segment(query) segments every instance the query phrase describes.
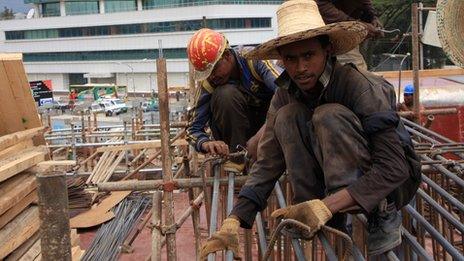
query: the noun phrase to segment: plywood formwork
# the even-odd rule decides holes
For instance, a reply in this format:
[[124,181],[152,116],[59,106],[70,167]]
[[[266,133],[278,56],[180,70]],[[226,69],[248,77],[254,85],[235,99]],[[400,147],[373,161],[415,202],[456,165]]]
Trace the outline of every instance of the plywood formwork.
[[0,136],[16,132],[42,126],[38,116],[38,112],[33,99],[28,81],[22,61],[22,55],[18,54],[0,53],[0,129]]

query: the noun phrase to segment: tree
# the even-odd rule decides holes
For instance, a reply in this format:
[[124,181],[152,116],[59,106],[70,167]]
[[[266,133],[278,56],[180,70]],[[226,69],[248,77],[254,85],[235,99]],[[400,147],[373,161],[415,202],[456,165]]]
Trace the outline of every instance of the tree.
[[[383,38],[371,40],[366,44],[364,52],[366,58],[368,58],[366,61],[371,69],[376,67],[376,66],[387,58],[381,54],[394,52],[397,54],[406,54],[407,52],[412,53],[411,46],[411,36],[404,36],[403,34],[411,32],[411,4],[414,2],[422,2],[426,6],[436,6],[436,0],[424,0],[420,1],[414,0],[372,0],[372,2],[380,20],[383,24],[384,28],[388,30],[399,29],[401,33],[397,35],[388,34]],[[442,51],[424,45],[424,66],[427,68],[435,68],[441,65],[446,56]],[[423,20],[425,25],[427,12],[424,12]]]
[[5,6],[4,5],[4,9],[0,14],[0,20],[3,20],[14,19],[14,15],[13,10],[8,8]]

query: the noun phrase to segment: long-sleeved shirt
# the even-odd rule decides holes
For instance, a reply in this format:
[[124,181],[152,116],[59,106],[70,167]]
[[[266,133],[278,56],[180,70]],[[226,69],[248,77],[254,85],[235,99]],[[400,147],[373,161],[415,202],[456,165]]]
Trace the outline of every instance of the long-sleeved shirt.
[[372,5],[372,0],[316,0],[320,13],[323,19],[326,24],[337,22],[355,20],[360,20],[364,22],[371,23],[375,16],[375,11]]
[[359,71],[353,66],[348,64],[343,66],[333,61],[328,61],[328,65],[318,82],[323,86],[322,93],[307,100],[285,71],[276,81],[280,87],[272,99],[266,122],[265,130],[259,144],[257,162],[252,166],[249,178],[241,190],[238,201],[231,214],[240,217],[242,227],[248,228],[252,226],[256,213],[264,209],[276,182],[285,170],[285,163],[282,150],[273,132],[273,125],[278,109],[290,103],[299,102],[313,109],[320,105],[328,103],[337,103],[343,105],[352,111],[360,120],[368,140],[372,163],[371,168],[347,188],[350,194],[361,207],[367,212],[373,210],[381,200],[385,198],[402,184],[410,177],[411,169],[404,147],[411,146],[410,137],[395,111],[395,94],[392,86],[382,78],[365,71]]
[[[243,58],[243,54],[251,49],[249,47],[230,49],[240,70],[240,79],[238,82],[231,79],[229,83],[233,82],[240,85],[242,91],[246,92],[249,96],[255,98],[249,101],[259,103],[263,101],[269,102],[274,94],[277,88],[275,81],[282,71],[280,67],[273,65],[271,61],[249,60]],[[207,80],[204,80],[196,94],[194,111],[187,129],[188,141],[194,146],[197,151],[202,152],[201,145],[205,142],[210,140],[209,136],[205,131],[207,124],[211,119],[211,109],[210,104],[211,96],[214,91],[215,87],[210,84]]]

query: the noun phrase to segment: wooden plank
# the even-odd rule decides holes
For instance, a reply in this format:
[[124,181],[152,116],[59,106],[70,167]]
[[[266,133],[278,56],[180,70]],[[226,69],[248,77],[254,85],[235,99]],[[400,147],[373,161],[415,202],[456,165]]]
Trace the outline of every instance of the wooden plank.
[[14,177],[10,179],[5,182],[1,183],[0,188],[0,214],[4,214],[8,210],[20,201],[36,188],[36,181],[34,175],[30,173],[24,173]]
[[26,209],[11,222],[6,225],[5,227],[0,230],[0,259],[4,258],[22,244],[28,240],[32,235],[38,231],[39,227],[39,214],[37,206],[31,206]]
[[[460,68],[455,68],[457,69],[438,69],[420,70],[419,72],[419,76],[422,77],[440,77],[458,75],[464,75],[464,69]],[[380,75],[386,78],[398,78],[399,76],[399,72],[397,71],[385,71],[383,72],[376,72],[374,73]],[[402,71],[402,77],[405,78],[412,78],[412,70],[405,70],[407,71]]]
[[9,79],[10,86],[13,92],[17,110],[21,113],[21,120],[23,125],[23,129],[28,129],[43,126],[39,118],[37,108],[31,92],[30,87],[22,61],[22,60],[15,59],[13,60],[3,60],[2,62],[6,72]]
[[130,191],[116,191],[111,193],[111,195],[106,198],[99,204],[95,207],[74,217],[70,220],[70,224],[71,228],[83,228],[92,227],[103,223],[112,219],[114,215],[110,210],[120,202],[132,192]]
[[21,257],[25,255],[36,243],[38,240],[40,243],[40,234],[41,233],[37,232],[20,246],[10,254],[8,256],[5,260],[6,261],[16,261],[21,259]]
[[22,53],[0,53],[0,60],[22,60]]
[[16,154],[21,151],[34,146],[33,143],[32,139],[27,139],[29,140],[25,140],[18,143],[1,151],[0,152],[0,160],[2,160],[12,155]]
[[[15,203],[15,204],[4,213],[0,216],[0,228],[3,228],[6,224],[12,220],[28,206],[32,203],[32,202],[37,201],[37,191],[33,190],[23,198]],[[18,196],[23,196],[20,194],[18,194]]]
[[19,131],[6,135],[0,137],[0,151],[17,144],[22,141],[31,139],[35,136],[42,135],[45,130],[45,127],[41,126],[43,127],[39,127],[21,131]]
[[[155,140],[147,142],[134,144],[111,146],[101,147],[97,149],[97,152],[115,151],[126,150],[134,150],[147,149],[151,149],[160,148],[161,146],[161,141],[159,140]],[[180,139],[182,140],[177,140],[172,143],[171,146],[184,146],[188,145],[188,142],[184,139]]]
[[16,108],[16,106],[13,94],[7,73],[3,64],[3,62],[0,62],[0,83],[2,86],[0,89],[0,135],[10,134],[18,131],[24,130],[23,122],[21,121],[22,117],[20,113]]
[[48,153],[46,147],[33,147],[35,148],[25,150],[21,152],[6,159],[0,161],[0,182],[5,180],[21,172],[34,166],[40,162],[44,161],[45,157]]
[[34,243],[34,245],[18,260],[21,261],[29,261],[36,260],[39,256],[40,258],[41,249],[40,242],[42,241],[38,240]]

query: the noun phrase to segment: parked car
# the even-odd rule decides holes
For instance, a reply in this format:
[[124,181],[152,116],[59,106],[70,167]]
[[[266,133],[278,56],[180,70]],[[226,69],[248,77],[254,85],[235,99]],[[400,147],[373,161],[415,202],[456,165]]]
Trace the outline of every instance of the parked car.
[[128,111],[128,106],[120,99],[104,99],[104,101],[110,102],[112,104],[116,107],[119,108],[121,113],[124,113]]
[[154,101],[146,101],[142,103],[141,107],[144,112],[154,111],[158,111],[159,109],[158,103]]
[[112,103],[107,101],[102,101],[98,104],[103,108],[103,112],[104,111],[106,116],[110,116],[117,115],[121,113],[121,109],[116,106]]
[[99,113],[104,112],[104,107],[102,106],[98,103],[94,102],[94,104],[93,102],[89,108],[89,110],[93,113]]

